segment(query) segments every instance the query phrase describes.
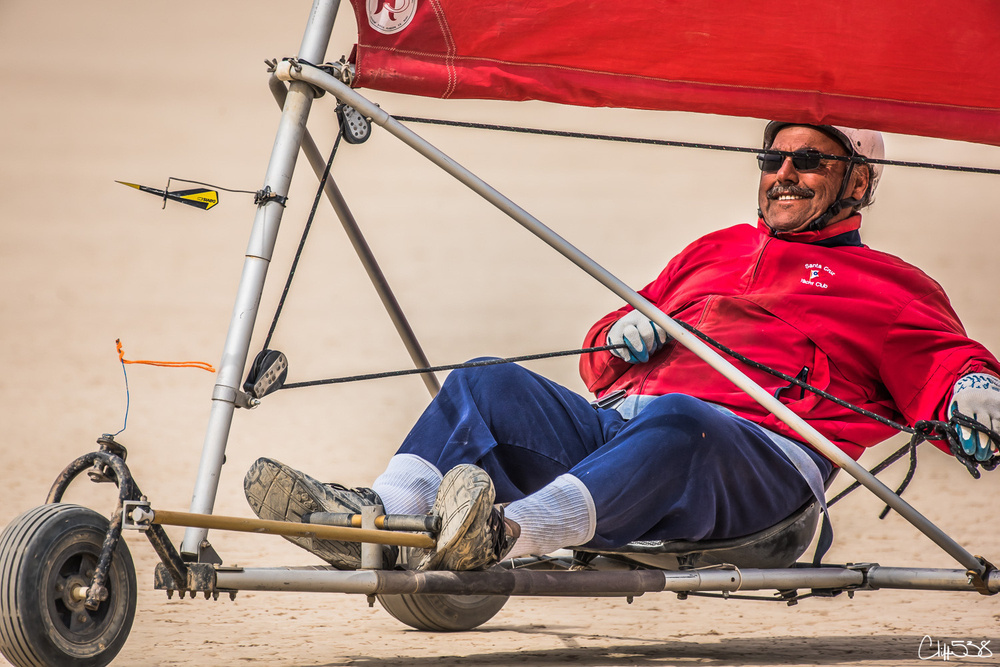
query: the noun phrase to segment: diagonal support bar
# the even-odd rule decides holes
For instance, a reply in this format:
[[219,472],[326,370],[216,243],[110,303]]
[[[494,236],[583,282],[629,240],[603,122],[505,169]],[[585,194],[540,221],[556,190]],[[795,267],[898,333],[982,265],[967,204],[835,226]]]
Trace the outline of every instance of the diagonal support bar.
[[[415,366],[422,369],[430,368],[430,364],[405,316],[382,271],[334,179],[330,175],[325,183],[324,192],[339,219],[367,274]],[[321,179],[325,169],[325,162],[310,132],[306,129],[303,135],[301,148],[317,177]],[[283,108],[287,94],[286,85],[272,75],[269,81],[269,87],[278,105]],[[421,378],[432,398],[439,392],[440,384],[433,373],[422,373]]]
[[279,79],[287,81],[304,81],[330,92],[343,102],[351,106],[477,193],[663,328],[674,338],[782,421],[825,456],[848,473],[933,541],[968,570],[980,577],[986,572],[986,566],[978,559],[821,434],[717,352],[678,324],[626,284],[508,198],[415,133],[398,122],[382,109],[330,75],[316,68],[302,64],[294,66],[287,61],[280,64],[276,73]]

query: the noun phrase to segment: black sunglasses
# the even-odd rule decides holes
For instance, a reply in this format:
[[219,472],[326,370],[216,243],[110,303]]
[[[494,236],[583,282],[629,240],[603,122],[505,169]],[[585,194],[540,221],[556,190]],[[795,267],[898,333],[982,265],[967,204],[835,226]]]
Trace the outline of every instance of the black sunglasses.
[[786,158],[791,158],[793,166],[798,172],[808,172],[818,170],[825,156],[816,150],[810,149],[793,152],[773,151],[758,154],[757,158],[760,171],[766,173],[775,173],[781,168]]

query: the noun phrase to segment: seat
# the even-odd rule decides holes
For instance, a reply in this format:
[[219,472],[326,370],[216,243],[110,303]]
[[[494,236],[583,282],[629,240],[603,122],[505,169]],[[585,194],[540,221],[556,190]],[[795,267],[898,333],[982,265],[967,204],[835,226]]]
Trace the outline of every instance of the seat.
[[672,570],[687,569],[724,564],[732,564],[742,568],[782,568],[791,566],[806,550],[811,542],[821,515],[821,507],[818,501],[813,500],[782,521],[766,529],[744,537],[694,542],[682,540],[660,541],[636,541],[615,549],[598,550],[590,549],[577,551],[585,560],[588,554],[605,556],[629,561],[654,568]]

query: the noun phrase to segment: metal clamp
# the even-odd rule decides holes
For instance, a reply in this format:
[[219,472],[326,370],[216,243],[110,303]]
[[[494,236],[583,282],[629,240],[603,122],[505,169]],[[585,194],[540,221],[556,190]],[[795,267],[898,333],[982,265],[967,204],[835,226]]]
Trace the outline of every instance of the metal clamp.
[[237,391],[234,404],[237,408],[250,409],[254,409],[260,405],[260,400],[243,391]]
[[346,56],[341,56],[340,60],[332,63],[328,62],[317,67],[328,73],[347,85],[351,86],[355,76],[355,68],[354,64],[348,62]]
[[992,563],[980,556],[975,556],[984,566],[984,570],[981,574],[971,569],[967,572],[970,584],[974,586],[979,593],[983,595],[995,595],[996,591],[991,591],[987,583],[991,573],[995,571],[996,567]]
[[[361,568],[366,569],[379,570],[383,568],[382,545],[368,542],[361,543]],[[361,508],[361,529],[376,530],[375,518],[384,514],[384,510],[382,505],[366,505]]]
[[[115,483],[117,478],[110,465],[99,460],[95,460],[91,469],[87,471],[88,476],[93,483]],[[109,434],[103,434],[97,441],[100,448],[99,451],[104,452],[119,458],[124,463],[127,457],[127,451],[125,447],[115,441],[113,435]]]
[[122,510],[123,520],[123,529],[143,531],[148,531],[155,517],[148,500],[127,500],[123,502]]
[[225,385],[217,384],[213,390],[212,400],[216,400],[231,403],[238,408],[252,409],[259,405],[259,400],[245,392]]
[[265,186],[265,187],[257,191],[254,196],[254,204],[259,207],[271,201],[275,201],[283,207],[287,204],[288,197],[286,196],[279,195],[271,190],[270,186]]
[[871,585],[869,579],[871,569],[879,567],[879,563],[869,562],[865,562],[863,563],[847,563],[845,566],[846,569],[860,572],[863,577],[862,583],[859,585],[854,587],[850,590],[875,590]]
[[[271,69],[271,63],[268,61],[269,71],[273,71],[279,80],[290,82],[296,79],[292,77],[291,72],[302,73],[302,65],[308,65],[312,67],[321,68],[305,60],[301,60],[296,57],[286,57],[278,64]],[[323,88],[314,84],[307,83],[308,88],[313,92],[314,100],[321,97],[327,93]]]
[[189,563],[186,572],[186,578],[182,581],[177,581],[162,563],[157,563],[154,574],[154,590],[166,590],[168,598],[172,598],[174,592],[177,591],[182,600],[188,593],[192,599],[200,592],[205,599],[218,600],[220,593],[228,593],[231,600],[235,600],[237,591],[230,589],[220,589],[217,585],[217,567],[210,563]]

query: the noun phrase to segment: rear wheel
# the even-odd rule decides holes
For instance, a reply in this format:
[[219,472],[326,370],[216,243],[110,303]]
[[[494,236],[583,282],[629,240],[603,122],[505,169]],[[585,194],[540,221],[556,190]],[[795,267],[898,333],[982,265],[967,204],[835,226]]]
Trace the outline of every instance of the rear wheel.
[[108,664],[124,646],[134,618],[136,606],[136,584],[134,564],[123,540],[119,541],[106,580],[108,598],[95,610],[86,609],[82,598],[84,589],[90,586],[109,524],[108,519],[90,509],[70,504],[49,504],[29,510],[14,520],[0,536],[0,652],[17,667],[43,667],[50,665],[73,667],[98,667]]
[[496,615],[508,600],[508,596],[475,595],[471,596],[449,595],[381,595],[377,598],[385,610],[396,619],[409,626],[422,631],[459,631],[470,630],[486,622]]

